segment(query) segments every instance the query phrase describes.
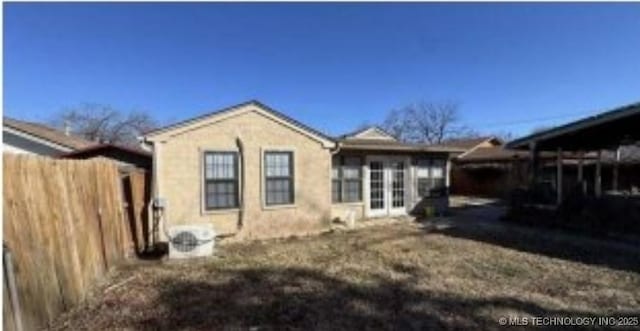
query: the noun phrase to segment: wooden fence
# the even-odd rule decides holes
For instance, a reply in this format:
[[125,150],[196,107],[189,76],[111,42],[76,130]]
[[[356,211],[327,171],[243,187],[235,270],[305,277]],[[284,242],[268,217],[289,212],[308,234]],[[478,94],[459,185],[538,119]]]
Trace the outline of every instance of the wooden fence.
[[121,172],[121,176],[123,191],[123,195],[125,211],[125,216],[130,227],[130,231],[135,249],[136,253],[139,255],[149,251],[152,248],[149,246],[151,231],[148,221],[148,212],[147,208],[150,197],[150,184],[151,179],[149,171],[137,170],[129,170],[125,172]]
[[[110,268],[118,264],[135,250],[137,232],[133,232],[134,225],[144,223],[141,218],[131,220],[124,208],[127,192],[123,191],[122,177],[115,163],[107,160],[62,160],[33,156],[4,154],[3,158],[4,198],[4,241],[13,254],[14,266],[23,324],[28,331],[43,326],[63,312],[81,301],[95,282],[103,277]],[[139,186],[140,174],[134,174],[130,194],[140,202],[139,193],[132,193],[134,185]],[[142,218],[143,207],[133,204]],[[12,327],[6,324],[5,329]]]

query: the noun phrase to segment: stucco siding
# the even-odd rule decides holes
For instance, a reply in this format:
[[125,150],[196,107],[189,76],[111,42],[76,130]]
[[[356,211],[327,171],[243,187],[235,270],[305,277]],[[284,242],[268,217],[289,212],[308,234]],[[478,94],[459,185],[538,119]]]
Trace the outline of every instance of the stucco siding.
[[[161,144],[158,171],[159,195],[167,200],[166,217],[166,225],[181,224],[212,223],[219,234],[236,234],[242,238],[254,238],[277,237],[319,231],[329,226],[331,214],[330,150],[322,147],[321,143],[257,112],[247,112],[204,126],[197,127],[167,138],[165,142],[155,142]],[[203,209],[203,152],[208,151],[238,151],[237,138],[242,140],[244,148],[244,186],[242,182],[239,187],[244,187],[244,223],[240,231],[238,209],[209,212]],[[294,206],[265,206],[263,190],[263,153],[267,150],[285,150],[294,152]]]

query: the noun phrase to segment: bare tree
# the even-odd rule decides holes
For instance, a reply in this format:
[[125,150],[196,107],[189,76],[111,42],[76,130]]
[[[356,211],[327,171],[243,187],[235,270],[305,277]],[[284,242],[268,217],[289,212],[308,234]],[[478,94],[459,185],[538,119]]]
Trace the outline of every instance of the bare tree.
[[457,104],[453,103],[439,103],[417,102],[401,108],[391,110],[382,125],[384,129],[400,140],[409,142],[432,143],[430,144],[440,143],[447,139],[465,136],[473,136],[477,135],[474,131],[463,125],[459,124],[459,108]]
[[506,131],[502,130],[504,131],[499,131],[493,132],[492,136],[496,137],[497,138],[506,143],[507,142],[513,140],[515,137],[513,133],[509,131]]
[[148,112],[140,111],[130,111],[125,113],[110,106],[99,104],[84,104],[80,106],[66,109],[56,115],[51,121],[53,125],[61,128],[70,129],[71,133],[92,141],[103,143],[109,143],[133,146],[137,145],[137,137],[147,131],[157,127],[157,123]]

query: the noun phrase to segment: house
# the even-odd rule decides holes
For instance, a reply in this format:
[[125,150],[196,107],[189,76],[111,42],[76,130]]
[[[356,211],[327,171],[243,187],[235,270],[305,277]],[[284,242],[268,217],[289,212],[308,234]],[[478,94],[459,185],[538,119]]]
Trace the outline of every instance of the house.
[[59,156],[60,158],[75,159],[89,159],[99,157],[111,160],[117,163],[122,168],[134,168],[151,171],[152,165],[152,157],[151,153],[140,148],[123,146],[112,144],[96,144],[89,147],[66,153]]
[[51,156],[56,156],[92,146],[94,143],[73,135],[67,132],[63,132],[58,130],[41,124],[13,119],[5,116],[3,119],[3,152],[12,153],[24,153]]
[[142,139],[153,150],[153,192],[156,202],[159,228],[164,229],[176,224],[211,223],[218,234],[252,238],[277,237],[321,231],[328,228],[333,220],[357,220],[365,218],[398,216],[410,213],[426,200],[432,200],[433,207],[446,205],[449,167],[448,149],[401,143],[378,127],[367,128],[338,138],[330,137],[257,101],[250,101],[149,132]]

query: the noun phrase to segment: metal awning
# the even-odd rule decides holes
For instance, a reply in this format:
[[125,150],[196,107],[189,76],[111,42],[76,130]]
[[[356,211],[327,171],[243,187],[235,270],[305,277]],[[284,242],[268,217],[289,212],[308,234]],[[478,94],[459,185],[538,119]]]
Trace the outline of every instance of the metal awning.
[[584,151],[615,148],[622,145],[640,141],[640,103],[635,103],[603,113],[520,138],[508,143],[506,148],[517,149],[529,149],[534,144],[537,151],[554,151],[560,148],[566,151]]

